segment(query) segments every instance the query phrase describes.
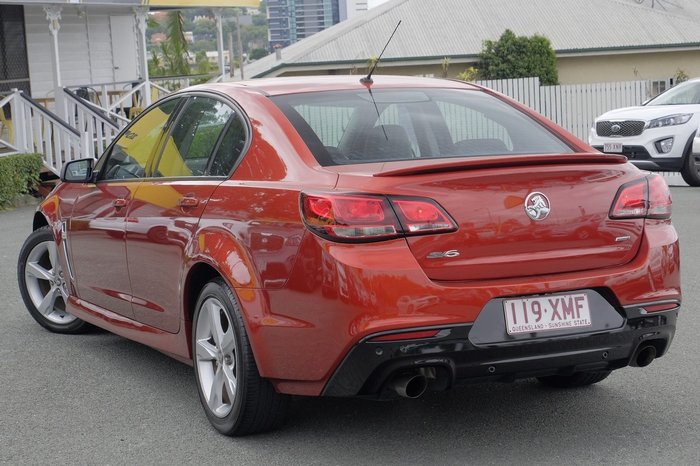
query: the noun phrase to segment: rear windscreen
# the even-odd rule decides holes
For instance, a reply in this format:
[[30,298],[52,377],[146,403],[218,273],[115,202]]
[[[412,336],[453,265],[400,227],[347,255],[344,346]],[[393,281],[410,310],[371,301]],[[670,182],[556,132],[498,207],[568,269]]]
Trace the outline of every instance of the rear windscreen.
[[527,115],[502,101],[481,91],[448,89],[333,91],[275,96],[271,98],[293,124],[321,165],[334,165],[435,158],[500,155],[571,153],[572,149],[556,136]]

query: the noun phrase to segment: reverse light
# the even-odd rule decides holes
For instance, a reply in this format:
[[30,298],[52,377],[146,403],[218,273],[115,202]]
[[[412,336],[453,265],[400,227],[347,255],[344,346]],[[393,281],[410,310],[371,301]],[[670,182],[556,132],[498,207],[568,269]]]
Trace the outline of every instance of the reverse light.
[[377,195],[355,194],[313,194],[301,193],[301,205],[304,221],[311,231],[327,239],[345,242],[363,242],[384,240],[409,235],[436,233],[454,231],[458,228],[446,212],[433,200],[424,198],[392,197]]
[[616,219],[637,218],[667,219],[671,217],[672,209],[672,202],[670,190],[662,177],[656,173],[643,178],[623,185],[618,191],[609,214],[610,218]]
[[412,199],[392,198],[391,201],[395,207],[405,231],[409,233],[435,232],[444,231],[453,231],[457,228],[454,223],[448,216],[444,210],[433,201],[428,199]]
[[684,124],[688,122],[694,114],[690,113],[688,114],[679,114],[671,115],[655,119],[649,122],[648,128],[656,128]]

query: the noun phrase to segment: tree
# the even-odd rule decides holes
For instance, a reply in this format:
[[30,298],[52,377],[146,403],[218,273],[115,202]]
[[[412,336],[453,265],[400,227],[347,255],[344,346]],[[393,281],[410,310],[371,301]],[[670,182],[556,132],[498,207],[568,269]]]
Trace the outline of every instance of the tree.
[[196,53],[196,60],[197,74],[207,74],[212,71],[212,67],[206,55],[206,51],[200,51]]
[[165,75],[160,58],[155,49],[151,49],[151,58],[148,62],[149,76],[161,76]]
[[187,60],[188,52],[188,45],[184,35],[184,18],[180,10],[176,10],[168,11],[165,29],[167,36],[167,40],[161,44],[161,49],[163,57],[167,65],[167,72],[177,75],[188,75],[190,71]]
[[529,77],[539,77],[541,83],[547,85],[558,84],[558,76],[556,66],[556,55],[548,38],[540,35],[527,36],[517,36],[510,30],[506,30],[497,41],[486,40],[479,56],[480,61],[478,66],[480,77],[484,79],[505,79]]
[[256,60],[264,57],[268,55],[268,51],[266,49],[262,48],[254,48],[256,49],[252,49],[249,55],[249,59],[252,60]]
[[470,82],[478,80],[480,78],[479,74],[479,70],[472,66],[466,69],[462,72],[457,75],[457,79]]

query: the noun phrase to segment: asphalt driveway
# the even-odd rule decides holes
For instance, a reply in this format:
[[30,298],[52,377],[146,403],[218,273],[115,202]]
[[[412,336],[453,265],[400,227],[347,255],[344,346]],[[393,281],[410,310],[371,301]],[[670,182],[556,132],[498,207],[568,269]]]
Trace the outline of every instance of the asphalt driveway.
[[700,464],[700,189],[674,188],[674,221],[681,237],[684,304],[677,335],[668,355],[644,369],[624,368],[597,386],[571,391],[547,389],[530,380],[509,384],[483,384],[445,393],[430,394],[418,400],[375,402],[357,400],[296,398],[288,424],[277,432],[233,440],[219,435],[209,425],[199,405],[192,369],[144,346],[102,331],[80,336],[55,335],[44,330],[27,315],[17,289],[15,265],[20,246],[31,228],[32,208],[0,212],[0,404],[0,464],[216,464],[460,464]]

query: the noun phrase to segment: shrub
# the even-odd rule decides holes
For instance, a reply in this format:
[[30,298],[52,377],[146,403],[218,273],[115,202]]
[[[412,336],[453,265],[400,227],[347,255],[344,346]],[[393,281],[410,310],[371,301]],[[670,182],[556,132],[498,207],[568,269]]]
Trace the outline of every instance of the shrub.
[[549,40],[545,36],[535,35],[529,37],[517,36],[510,30],[506,30],[497,41],[486,40],[479,56],[481,61],[478,66],[481,79],[507,79],[531,77],[539,77],[542,85],[553,85],[558,84],[558,75],[556,65],[556,54]]
[[18,154],[0,157],[0,209],[11,206],[19,195],[29,193],[36,187],[39,182],[39,175],[43,163],[41,155],[37,154]]

